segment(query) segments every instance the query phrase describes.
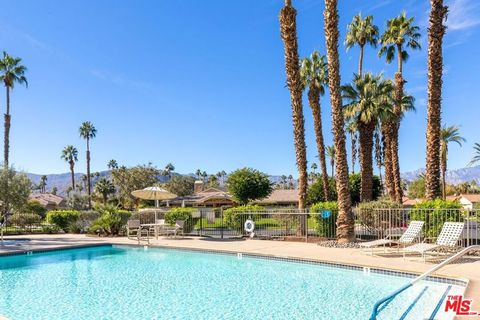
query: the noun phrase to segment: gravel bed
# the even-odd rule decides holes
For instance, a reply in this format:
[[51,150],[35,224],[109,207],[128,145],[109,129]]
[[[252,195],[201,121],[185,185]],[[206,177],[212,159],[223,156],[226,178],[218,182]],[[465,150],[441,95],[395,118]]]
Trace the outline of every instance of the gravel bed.
[[330,240],[326,241],[322,241],[317,244],[322,247],[337,248],[360,248],[359,244],[357,242],[345,243],[341,244],[339,243],[335,240]]

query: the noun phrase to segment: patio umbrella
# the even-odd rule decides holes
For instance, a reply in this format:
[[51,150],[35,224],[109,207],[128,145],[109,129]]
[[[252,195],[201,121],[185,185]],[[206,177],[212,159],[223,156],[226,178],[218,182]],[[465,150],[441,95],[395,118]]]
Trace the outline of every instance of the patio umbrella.
[[[159,200],[166,200],[173,199],[177,197],[178,196],[162,188],[154,186],[155,187],[148,187],[144,189],[134,191],[131,193],[134,197],[146,200],[155,200],[155,206],[157,209],[158,205]],[[155,209],[155,219],[157,219],[157,213]]]

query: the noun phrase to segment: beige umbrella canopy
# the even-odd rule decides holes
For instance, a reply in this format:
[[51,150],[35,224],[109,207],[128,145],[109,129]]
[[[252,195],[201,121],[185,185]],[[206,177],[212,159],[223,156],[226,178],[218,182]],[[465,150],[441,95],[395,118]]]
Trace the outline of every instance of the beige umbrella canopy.
[[158,187],[147,187],[147,188],[140,190],[136,190],[131,193],[134,197],[146,200],[166,200],[173,199],[177,197],[178,196],[162,188]]
[[[134,191],[131,193],[134,197],[146,200],[155,200],[155,206],[157,209],[158,205],[158,201],[161,200],[167,200],[172,199],[177,197],[178,196],[162,188],[154,186],[155,187],[148,187],[144,189]],[[155,223],[157,220],[157,212],[155,209]]]

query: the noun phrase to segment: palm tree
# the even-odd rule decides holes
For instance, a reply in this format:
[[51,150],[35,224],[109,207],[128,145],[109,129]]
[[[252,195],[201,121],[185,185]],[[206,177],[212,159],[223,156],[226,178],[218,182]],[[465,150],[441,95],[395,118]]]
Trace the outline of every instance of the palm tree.
[[461,146],[463,141],[464,142],[467,140],[461,136],[459,130],[459,126],[448,126],[444,125],[441,130],[440,135],[440,166],[442,178],[442,191],[443,199],[446,200],[446,183],[445,179],[447,167],[448,155],[448,143],[454,142]]
[[[425,195],[427,199],[433,199],[439,197],[441,192],[445,199],[445,173],[442,167],[443,161],[438,161],[442,156],[441,151],[443,139],[441,125],[441,95],[442,85],[443,63],[442,47],[443,37],[447,28],[443,23],[447,16],[448,8],[443,5],[443,0],[430,0],[431,8],[429,21],[430,25],[428,29],[428,95],[427,118],[426,149],[426,166]],[[440,174],[442,174],[442,191],[440,191]]]
[[311,165],[311,168],[314,175],[316,173],[316,169],[319,167],[317,165],[314,161]]
[[3,57],[0,61],[0,81],[3,81],[6,89],[6,111],[4,117],[4,168],[9,168],[9,138],[11,122],[10,105],[10,92],[14,87],[15,83],[23,84],[28,88],[28,83],[25,74],[27,68],[21,64],[21,58],[14,58],[4,51],[3,53]]
[[40,193],[46,193],[46,189],[47,181],[48,179],[46,175],[42,175],[40,180],[39,187],[40,189]]
[[326,146],[326,153],[330,160],[331,172],[331,177],[334,177],[335,159],[335,148],[332,144],[332,146]]
[[390,98],[381,116],[380,130],[383,140],[383,162],[385,169],[385,184],[390,200],[400,202],[402,199],[397,198],[398,194],[395,188],[395,181],[393,159],[393,154],[392,150],[399,150],[392,147],[394,137],[392,137],[392,125],[395,120],[401,121],[406,113],[410,111],[416,111],[414,105],[415,100],[413,96],[407,94],[403,94],[399,113],[395,113],[394,108],[395,101]]
[[358,70],[358,74],[361,78],[362,74],[364,49],[365,44],[370,44],[371,46],[376,47],[378,40],[379,32],[377,26],[373,24],[373,16],[370,15],[364,18],[363,20],[360,12],[358,15],[354,16],[352,22],[348,25],[347,29],[347,33],[345,43],[347,50],[357,44],[360,48],[360,53]]
[[102,195],[103,203],[105,205],[107,204],[108,198],[109,195],[115,193],[115,188],[111,181],[104,177],[100,179],[99,179],[97,183],[95,185],[95,190],[98,194]]
[[357,126],[356,122],[352,121],[351,121],[346,124],[346,130],[349,134],[350,136],[351,150],[351,171],[353,175],[355,172],[355,167],[357,152],[356,144],[357,140]]
[[468,166],[470,166],[474,165],[478,163],[480,163],[480,143],[475,143],[473,149],[474,147],[474,156],[470,162],[469,162]]
[[336,176],[336,186],[338,198],[337,239],[341,243],[354,241],[354,220],[353,213],[351,209],[351,201],[349,189],[348,164],[345,143],[344,120],[342,106],[342,101],[340,83],[340,67],[338,49],[338,40],[339,36],[338,21],[337,0],[325,0],[324,22],[328,63],[329,85],[330,98],[332,113],[332,128],[335,148]]
[[96,129],[91,122],[87,121],[82,123],[79,130],[80,136],[81,137],[86,140],[87,150],[86,149],[87,171],[87,190],[89,201],[88,200],[89,209],[91,209],[91,187],[90,164],[90,159],[91,161],[90,152],[90,140],[96,137],[97,130]]
[[325,155],[325,148],[322,127],[320,100],[320,96],[324,95],[325,91],[324,87],[328,78],[326,57],[318,53],[318,51],[314,51],[309,58],[305,58],[302,60],[300,73],[302,81],[303,88],[309,87],[308,94],[309,104],[312,111],[317,148],[319,156],[321,170],[323,182],[323,186],[324,198],[328,201],[329,197],[327,169]]
[[199,169],[197,169],[196,172],[197,180],[200,180],[202,175],[202,171]]
[[171,174],[175,169],[175,168],[172,163],[168,163],[165,167],[164,172],[165,175],[169,177],[170,180],[171,178]]
[[280,13],[280,20],[281,34],[284,45],[285,53],[285,66],[287,78],[287,85],[289,89],[291,97],[292,116],[294,132],[294,141],[297,167],[299,175],[298,186],[299,192],[298,196],[299,198],[298,205],[299,209],[304,209],[305,205],[307,186],[307,166],[303,110],[302,101],[302,84],[299,67],[298,49],[296,27],[296,11],[293,7],[290,0],[285,0],[285,4]]
[[118,164],[116,160],[112,159],[108,162],[107,166],[108,168],[109,169],[111,170],[118,169]]
[[380,182],[382,185],[381,193],[384,194],[383,191],[383,180],[382,176],[383,156],[383,150],[382,146],[381,137],[380,125],[377,124],[374,134],[374,141],[375,149],[374,153],[375,157],[375,162],[377,166],[379,174],[379,178]]
[[63,150],[61,155],[61,159],[62,159],[69,163],[71,176],[71,180],[72,186],[71,185],[72,190],[75,190],[75,179],[74,170],[75,162],[78,161],[78,153],[77,149],[73,146],[71,145],[67,145]]
[[398,17],[388,20],[386,29],[382,35],[380,42],[382,46],[379,52],[379,56],[385,55],[387,64],[392,62],[396,54],[397,57],[397,71],[395,75],[395,95],[394,116],[391,121],[387,126],[387,132],[389,136],[389,150],[385,151],[390,153],[390,160],[393,177],[393,183],[395,194],[395,200],[401,204],[403,193],[401,183],[400,170],[398,152],[398,134],[400,126],[400,120],[404,81],[403,76],[403,63],[408,59],[409,55],[405,48],[420,49],[420,45],[418,41],[420,37],[419,27],[414,25],[414,18],[407,18],[406,13],[402,12]]
[[345,117],[349,120],[356,123],[359,132],[360,148],[361,182],[361,201],[371,201],[373,198],[373,160],[372,155],[374,144],[373,136],[379,119],[384,112],[388,112],[389,102],[389,98],[393,91],[393,84],[389,81],[383,80],[382,74],[374,76],[370,72],[361,77],[355,75],[352,84],[342,86],[343,98],[349,103],[344,106],[345,112]]

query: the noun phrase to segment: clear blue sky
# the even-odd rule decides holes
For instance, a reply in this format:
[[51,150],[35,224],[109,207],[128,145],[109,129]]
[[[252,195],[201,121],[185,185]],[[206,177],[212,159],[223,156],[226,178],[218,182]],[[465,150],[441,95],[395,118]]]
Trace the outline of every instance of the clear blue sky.
[[[278,13],[284,2],[280,0],[208,1],[186,0],[141,1],[89,0],[42,0],[2,1],[0,13],[0,48],[22,58],[28,69],[29,89],[16,87],[12,95],[11,161],[18,168],[35,173],[58,173],[68,171],[68,165],[59,158],[62,147],[74,144],[81,152],[77,170],[85,172],[84,142],[77,135],[81,121],[91,120],[98,129],[98,136],[92,143],[92,171],[105,170],[107,161],[112,158],[127,166],[151,162],[161,168],[170,161],[180,173],[194,172],[198,168],[211,172],[249,166],[274,174],[296,174],[289,97],[285,84],[283,52],[279,31]],[[449,168],[463,167],[470,160],[473,142],[480,142],[478,127],[480,112],[476,95],[480,65],[478,61],[480,37],[480,2],[473,0],[450,0],[449,29],[445,39],[444,61],[445,65],[443,112],[445,122],[462,126],[461,131],[468,141],[462,148],[451,146]],[[383,32],[386,19],[398,15],[403,9],[415,17],[423,35],[421,52],[413,52],[404,69],[407,91],[416,96],[417,113],[407,115],[402,124],[400,142],[402,172],[424,167],[426,108],[426,87],[428,1],[368,0],[363,1],[340,1],[340,27],[342,42],[347,25],[355,13],[373,14],[375,22]],[[293,0],[297,9],[300,55],[305,56],[315,50],[325,53],[322,0]],[[347,51],[340,46],[342,83],[349,81],[357,67],[358,47]],[[396,67],[377,58],[375,49],[366,48],[364,69],[392,76]],[[310,108],[304,99],[309,163],[315,159],[316,150]],[[332,142],[328,93],[322,100],[325,133],[327,144]],[[4,91],[0,91],[0,108],[4,112]]]

